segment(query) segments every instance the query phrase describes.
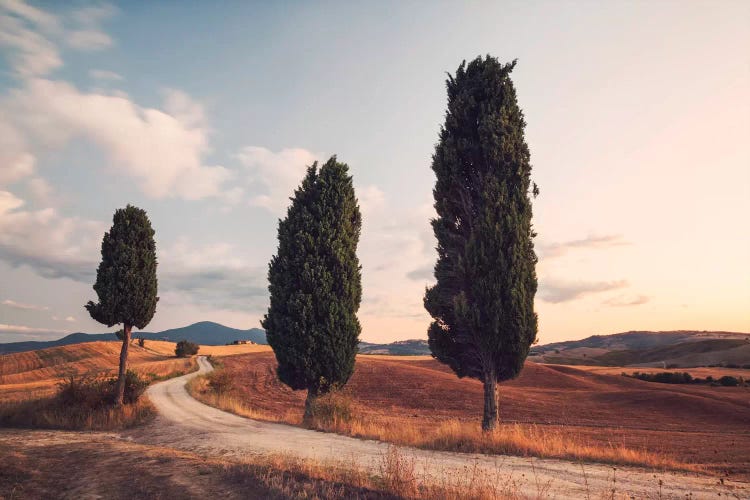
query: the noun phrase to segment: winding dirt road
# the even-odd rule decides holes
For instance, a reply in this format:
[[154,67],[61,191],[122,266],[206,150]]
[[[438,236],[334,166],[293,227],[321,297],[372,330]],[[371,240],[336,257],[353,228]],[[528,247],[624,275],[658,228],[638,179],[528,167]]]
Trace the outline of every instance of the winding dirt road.
[[[414,462],[417,473],[422,477],[456,485],[480,476],[486,481],[490,478],[500,489],[534,497],[569,499],[610,497],[614,487],[616,499],[621,495],[632,498],[749,498],[748,484],[729,482],[722,484],[717,479],[679,473],[656,473],[641,469],[588,463],[584,464],[559,460],[428,451],[405,447],[397,447],[401,455]],[[145,432],[136,432],[129,437],[137,441],[143,441],[208,454],[239,457],[256,454],[282,454],[320,461],[353,465],[376,473],[381,470],[389,445],[385,443],[358,439],[281,424],[257,421],[234,415],[200,403],[187,393],[184,385],[192,378],[213,369],[205,357],[198,357],[199,371],[152,385],[147,394],[159,412],[157,419]]]

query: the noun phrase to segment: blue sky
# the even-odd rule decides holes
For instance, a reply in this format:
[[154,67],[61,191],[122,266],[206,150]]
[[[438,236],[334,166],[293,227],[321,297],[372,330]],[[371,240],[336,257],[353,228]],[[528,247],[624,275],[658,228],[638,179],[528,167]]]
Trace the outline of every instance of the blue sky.
[[466,59],[489,53],[504,61],[520,59],[513,76],[528,123],[527,135],[540,196],[535,203],[540,286],[537,302],[542,343],[633,329],[699,329],[750,330],[750,233],[744,229],[750,208],[750,5],[746,2],[316,2],[227,2],[218,7],[205,3],[28,3],[0,0],[0,341],[53,338],[72,331],[105,331],[81,307],[90,298],[101,238],[115,209],[131,202],[148,210],[158,235],[161,301],[150,331],[208,319],[241,328],[256,327],[267,305],[265,268],[276,247],[276,222],[307,164],[334,154],[350,165],[365,218],[360,253],[365,297],[360,312],[365,340],[424,338],[429,319],[420,302],[435,256],[430,231],[432,175],[429,163],[445,108],[445,76]]

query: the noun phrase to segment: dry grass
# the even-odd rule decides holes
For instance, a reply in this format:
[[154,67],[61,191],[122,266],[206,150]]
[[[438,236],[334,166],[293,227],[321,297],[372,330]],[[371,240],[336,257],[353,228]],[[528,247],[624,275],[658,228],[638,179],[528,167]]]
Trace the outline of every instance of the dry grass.
[[[423,500],[439,499],[452,500],[518,500],[529,497],[520,493],[520,485],[511,475],[489,472],[476,466],[465,468],[460,476],[441,474],[437,477],[424,470],[420,471],[413,460],[401,453],[397,447],[391,446],[382,457],[375,473],[369,473],[346,462],[324,462],[300,459],[285,455],[274,455],[258,457],[251,461],[231,466],[233,476],[260,477],[277,491],[283,492],[283,498],[300,498],[294,492],[300,481],[317,481],[319,487],[316,498],[391,498]],[[531,498],[545,498],[549,485],[539,484]]]
[[[119,342],[95,342],[2,356],[0,367],[0,426],[81,430],[112,430],[128,428],[144,423],[154,415],[155,411],[150,402],[146,399],[117,408],[106,405],[78,405],[60,400],[58,389],[61,379],[80,380],[100,380],[115,374],[119,355]],[[155,346],[147,340],[145,348],[131,345],[130,367],[149,383],[182,375],[197,370],[198,366],[195,358],[187,359],[168,358],[148,350]]]
[[357,415],[350,396],[345,393],[329,393],[317,401],[314,407],[313,428],[366,439],[372,439],[420,448],[468,453],[497,454],[597,462],[613,464],[643,466],[658,469],[696,470],[695,466],[683,463],[669,456],[642,449],[636,449],[614,444],[607,446],[592,443],[580,436],[571,428],[531,425],[507,424],[501,425],[493,432],[483,432],[477,424],[460,421],[456,419],[444,421],[431,429],[410,425],[407,421],[383,418],[365,419]]
[[[0,356],[0,405],[40,399],[55,395],[57,383],[63,378],[74,376],[103,377],[115,375],[119,362],[120,342],[94,342],[5,355]],[[173,347],[171,356],[166,356],[153,349],[158,342],[147,341],[144,349],[135,344],[130,346],[128,368],[150,381],[163,380],[194,371],[198,369],[195,358],[175,359]],[[165,341],[158,344],[170,344]]]
[[[558,426],[508,424],[500,425],[496,431],[489,433],[482,432],[478,424],[455,420],[446,420],[432,427],[417,426],[402,418],[361,416],[348,391],[327,393],[316,401],[313,408],[314,415],[310,426],[316,429],[364,439],[371,439],[419,448],[470,453],[499,454],[596,462],[612,464],[640,466],[663,470],[701,470],[697,466],[682,462],[669,455],[612,443],[605,445],[593,442],[576,434],[575,429]],[[299,413],[290,410],[283,414],[273,413],[253,407],[243,400],[232,394],[227,373],[220,368],[208,375],[193,379],[188,385],[188,392],[202,402],[237,415],[260,420],[302,425]],[[218,380],[222,381],[219,385],[211,383]],[[224,388],[217,391],[216,387]]]
[[[540,433],[549,436],[550,448],[560,435],[565,444],[557,446],[557,455],[579,456],[590,454],[592,449],[603,450],[597,460],[627,463],[669,463],[692,464],[709,472],[745,481],[750,480],[749,388],[733,388],[655,384],[614,375],[594,373],[576,367],[539,365],[528,362],[519,378],[502,384],[500,406],[502,429],[506,434],[521,433],[537,439]],[[390,441],[392,434],[405,433],[400,442],[413,443],[412,433],[425,443],[419,446],[442,446],[438,441],[451,439],[466,450],[490,446],[484,441],[468,446],[454,435],[453,424],[478,434],[483,398],[481,382],[456,377],[448,368],[434,360],[405,357],[358,356],[354,374],[345,389],[350,401],[354,423],[337,424],[344,434],[354,433]],[[225,370],[231,375],[232,385],[223,396],[225,409],[254,418],[300,424],[304,407],[305,391],[293,391],[278,381],[273,352],[219,358]],[[539,456],[533,449],[523,445],[518,453]],[[489,443],[500,450],[498,443]],[[320,423],[321,428],[332,424]]]
[[219,409],[241,416],[254,419],[272,422],[279,422],[296,423],[294,413],[280,414],[273,413],[254,408],[245,403],[242,399],[235,396],[228,392],[217,391],[212,388],[210,382],[218,374],[222,373],[219,369],[209,374],[194,378],[187,383],[186,388],[189,394],[199,401]]
[[[205,457],[189,452],[113,439],[99,433],[74,433],[34,431],[7,431],[0,434],[0,463],[6,464],[0,470],[0,498],[111,498],[115,499],[192,498],[351,499],[457,499],[498,500],[527,498],[520,494],[518,485],[509,477],[468,469],[460,476],[435,478],[417,468],[393,447],[382,457],[377,472],[370,473],[344,462],[324,462],[305,460],[283,455],[249,457],[241,461]],[[545,485],[540,485],[532,498],[545,498]]]
[[76,406],[60,404],[56,397],[52,397],[7,404],[0,406],[0,427],[44,428],[51,429],[80,430],[117,430],[133,427],[149,421],[155,414],[155,409],[151,403],[146,397],[142,397],[136,402],[132,404],[126,404],[119,407],[105,406],[94,408],[83,408]]

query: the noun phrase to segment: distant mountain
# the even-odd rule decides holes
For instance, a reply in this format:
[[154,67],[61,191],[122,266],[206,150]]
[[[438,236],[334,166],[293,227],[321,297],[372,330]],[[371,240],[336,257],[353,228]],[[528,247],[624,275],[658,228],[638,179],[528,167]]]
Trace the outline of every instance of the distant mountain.
[[[257,328],[246,330],[235,329],[213,322],[200,322],[185,327],[167,330],[160,332],[149,332],[133,331],[133,338],[143,337],[148,340],[165,340],[174,342],[185,340],[204,345],[223,345],[238,340],[249,340],[259,344],[267,344],[264,330]],[[93,334],[83,333],[74,333],[57,340],[49,341],[31,341],[0,344],[0,354],[28,351],[72,344],[99,341],[116,340],[116,335],[112,333]]]
[[662,332],[633,331],[610,335],[599,335],[580,340],[561,342],[532,347],[529,359],[536,362],[553,364],[615,366],[690,367],[716,364],[740,366],[750,364],[750,333],[745,333],[714,331],[676,331]]
[[360,342],[359,349],[359,354],[372,354],[405,355],[430,355],[430,351],[426,340],[415,339],[399,341],[387,344],[380,344],[365,342]]
[[[185,327],[167,330],[152,335],[154,339],[165,339],[171,341],[188,340],[192,342],[204,345],[222,345],[233,342],[235,340],[249,340],[259,344],[267,344],[265,331],[259,328],[254,328],[247,330],[234,329],[217,323],[205,321],[193,324]],[[138,334],[135,336],[139,337],[142,335]]]

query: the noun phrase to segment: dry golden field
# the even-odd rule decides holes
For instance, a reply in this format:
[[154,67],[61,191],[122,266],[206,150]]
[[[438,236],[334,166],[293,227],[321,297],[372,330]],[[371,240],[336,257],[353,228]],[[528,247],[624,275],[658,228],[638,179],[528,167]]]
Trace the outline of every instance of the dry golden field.
[[[661,468],[689,468],[746,480],[750,477],[750,389],[650,383],[620,376],[621,369],[614,373],[598,373],[597,369],[528,363],[519,379],[501,385],[501,417],[504,423],[497,436],[489,440],[478,431],[482,405],[482,385],[472,380],[459,380],[445,367],[432,359],[389,356],[358,356],[356,372],[343,393],[344,405],[351,407],[352,419],[327,424],[328,430],[424,447],[476,452],[507,453],[646,465]],[[230,386],[221,394],[216,394],[203,378],[192,383],[192,391],[205,401],[246,416],[297,424],[301,422],[305,393],[291,391],[275,378],[275,360],[271,351],[222,358],[218,378],[222,370],[229,374]]]
[[[0,356],[0,403],[32,399],[49,396],[55,392],[57,383],[63,378],[70,376],[110,376],[117,373],[121,344],[118,340],[77,344],[19,353],[8,354]],[[133,342],[129,348],[128,367],[146,378],[164,378],[176,373],[186,373],[196,369],[195,359],[174,357],[175,342],[147,340],[143,349]],[[248,353],[268,350],[267,346],[247,345],[236,346],[200,346],[200,354],[219,356]]]

